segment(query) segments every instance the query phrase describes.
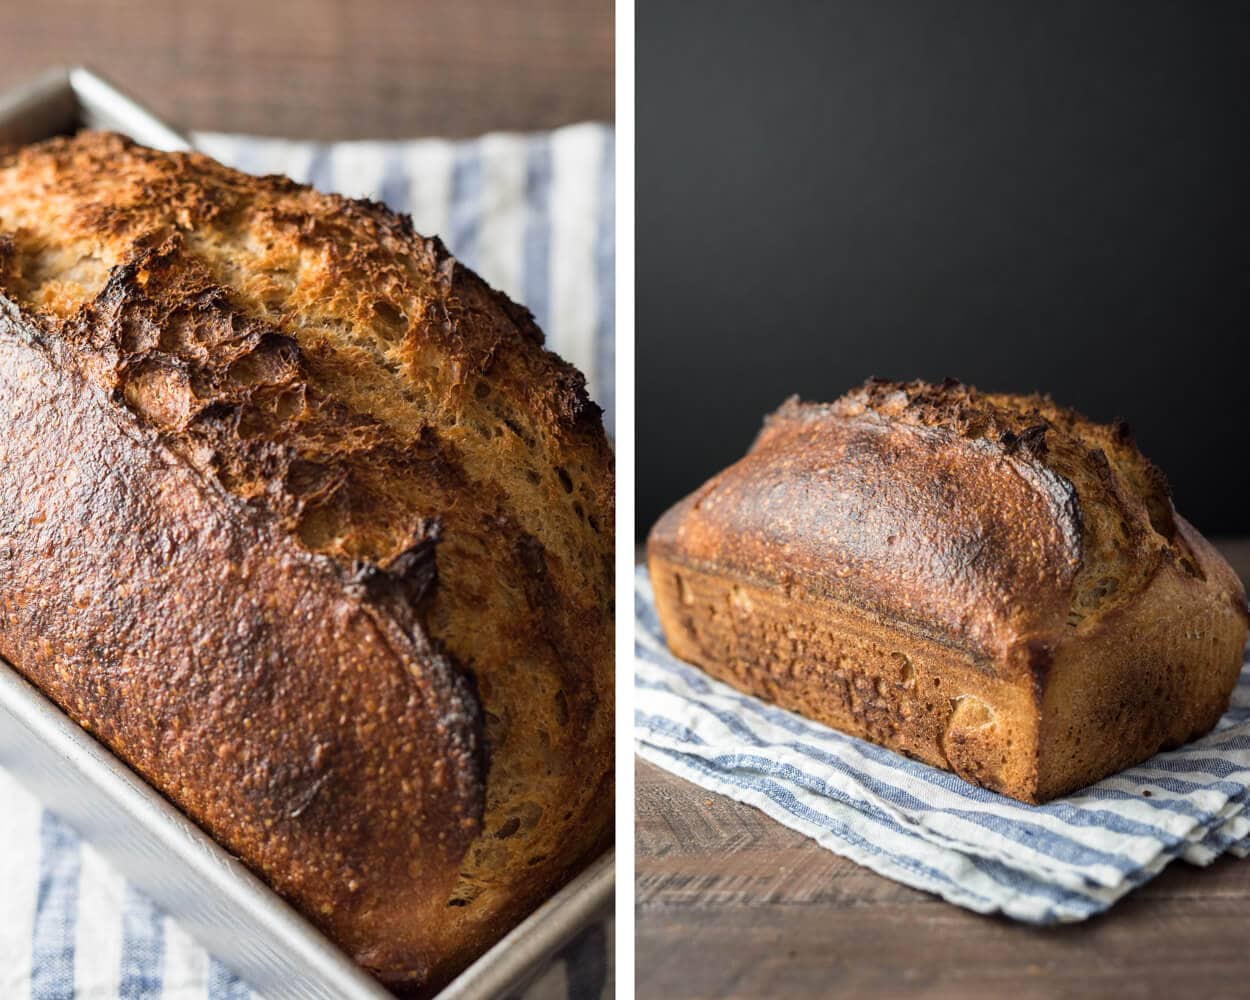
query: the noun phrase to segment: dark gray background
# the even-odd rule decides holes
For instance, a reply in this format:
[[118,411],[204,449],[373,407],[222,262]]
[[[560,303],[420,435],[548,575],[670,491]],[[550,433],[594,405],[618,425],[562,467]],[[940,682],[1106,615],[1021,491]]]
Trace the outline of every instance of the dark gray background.
[[641,536],[665,507],[744,452],[765,414],[791,393],[827,401],[871,374],[899,378],[956,376],[987,390],[1044,391],[1098,419],[1127,417],[1143,449],[1171,477],[1178,509],[1207,533],[1250,532],[1250,441],[1245,368],[1249,264],[1250,5],[1226,3],[789,3],[640,0],[637,7],[637,527]]

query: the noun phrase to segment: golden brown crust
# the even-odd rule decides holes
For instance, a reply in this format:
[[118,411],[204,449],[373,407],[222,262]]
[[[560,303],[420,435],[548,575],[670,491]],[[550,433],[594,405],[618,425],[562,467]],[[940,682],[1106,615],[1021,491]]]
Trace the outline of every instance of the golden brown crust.
[[[612,457],[580,375],[545,350],[532,318],[381,206],[318,194],[282,178],[248,178],[197,154],[157,154],[112,135],[85,133],[0,157],[0,289],[21,307],[3,321],[17,403],[39,392],[21,373],[43,364],[61,396],[83,399],[64,422],[12,422],[28,457],[5,473],[45,482],[24,501],[47,510],[47,531],[65,534],[58,478],[76,441],[99,441],[76,475],[93,484],[104,472],[94,453],[119,436],[139,471],[101,522],[96,556],[79,583],[98,601],[105,565],[127,573],[164,547],[191,510],[211,509],[221,543],[166,589],[175,616],[217,558],[228,575],[261,558],[276,561],[254,608],[238,627],[243,643],[275,643],[274,684],[289,694],[243,756],[270,747],[274,768],[256,778],[276,803],[303,787],[276,732],[305,724],[304,741],[356,747],[333,771],[353,794],[320,786],[315,798],[350,803],[359,839],[327,864],[308,807],[261,843],[242,834],[247,809],[265,818],[224,762],[213,774],[227,805],[204,803],[195,790],[205,770],[158,762],[142,748],[168,721],[145,702],[165,662],[187,654],[177,627],[136,640],[154,599],[147,590],[99,622],[80,662],[133,662],[132,683],[110,696],[146,716],[113,726],[100,702],[71,709],[141,772],[275,884],[388,983],[428,988],[446,980],[566,877],[610,836],[612,692],[611,582]],[[72,614],[59,572],[29,580],[29,601],[51,607],[37,618],[15,614],[0,631],[5,653],[45,687],[53,687],[43,642]],[[311,669],[329,647],[305,626],[286,635],[274,619],[313,609],[310,579],[323,580],[326,608],[357,607],[389,647]],[[225,721],[219,702],[246,682],[232,647],[215,633],[203,639],[189,711],[203,716],[204,733]],[[392,709],[384,696],[395,656],[410,692]],[[243,601],[255,583],[223,576],[221,601]],[[5,566],[7,587],[36,555],[20,545]],[[456,805],[430,809],[422,797],[445,784]],[[70,677],[58,691],[63,705],[81,695],[82,680]],[[346,865],[355,855],[374,862],[364,877]],[[348,662],[359,699],[331,708],[346,697]]]
[[[1025,800],[1035,801],[1087,783],[1214,724],[1234,683],[1246,637],[1245,593],[1225,563],[1175,516],[1163,476],[1140,455],[1123,425],[1098,426],[1042,397],[989,395],[950,381],[941,385],[872,381],[829,406],[789,402],[771,417],[747,456],[664,514],[647,544],[661,619],[673,650],[740,687]],[[1127,641],[1145,627],[1144,614],[1173,631],[1201,633],[1201,642],[1142,649]],[[1094,730],[1099,719],[1130,703],[1138,706],[1129,739]],[[1150,698],[1126,696],[1136,668]],[[1054,698],[1058,688],[1079,694],[1079,707]]]
[[[310,557],[254,512],[205,485],[160,444],[59,363],[55,346],[39,342],[6,303],[0,319],[0,394],[5,399],[0,489],[0,522],[3,526],[0,652],[205,827],[350,946],[364,949],[381,930],[374,914],[387,909],[385,886],[404,886],[422,900],[445,898],[455,883],[459,860],[481,824],[484,779],[477,700],[450,662],[420,631],[401,629],[327,559]],[[377,811],[374,796],[388,788],[392,808]]]

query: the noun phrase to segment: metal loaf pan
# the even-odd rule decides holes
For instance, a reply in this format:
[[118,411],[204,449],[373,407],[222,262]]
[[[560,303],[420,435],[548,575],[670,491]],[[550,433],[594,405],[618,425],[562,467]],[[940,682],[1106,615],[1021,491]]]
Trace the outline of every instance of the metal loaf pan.
[[[274,1000],[387,1000],[391,995],[362,971],[327,938],[7,664],[0,659],[0,764],[96,847],[123,874],[259,992]],[[466,1000],[516,994],[543,972],[557,952],[587,926],[609,915],[614,885],[613,852],[608,851],[474,963],[440,994],[441,1000]],[[88,69],[56,69],[0,97],[0,146],[25,143],[87,127],[115,129],[147,145],[168,150],[191,149],[191,141]]]

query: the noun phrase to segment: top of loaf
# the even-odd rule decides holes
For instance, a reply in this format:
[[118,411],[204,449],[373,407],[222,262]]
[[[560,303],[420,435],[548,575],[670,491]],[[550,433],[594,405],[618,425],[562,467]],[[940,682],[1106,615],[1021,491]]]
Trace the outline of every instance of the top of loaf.
[[[83,361],[95,378],[234,492],[275,506],[310,549],[337,557],[385,563],[403,552],[442,502],[422,504],[406,518],[363,467],[348,484],[337,469],[309,467],[310,451],[327,458],[369,455],[368,469],[435,455],[435,484],[451,486],[461,473],[488,481],[509,477],[508,489],[526,495],[516,515],[552,544],[558,535],[531,515],[555,501],[581,522],[603,520],[611,470],[598,407],[588,399],[582,374],[542,348],[543,336],[529,313],[458,264],[438,241],[415,234],[409,219],[373,202],[326,195],[278,176],[251,177],[197,153],[162,154],[110,133],[85,132],[0,155],[0,289],[92,359]],[[538,445],[562,453],[542,469],[529,455]],[[593,511],[577,516],[567,495],[582,490]],[[268,444],[303,453],[303,463],[284,461]]]
[[[349,595],[426,637],[476,680],[481,703],[448,708],[447,726],[483,725],[491,759],[489,785],[477,789],[481,831],[458,866],[459,880],[440,921],[404,928],[391,942],[349,942],[360,961],[395,978],[443,979],[533,904],[606,836],[611,789],[613,457],[581,374],[547,350],[531,315],[455,261],[442,245],[378,203],[323,194],[279,176],[254,178],[197,153],[158,153],[110,133],[85,132],[0,154],[0,291],[17,304],[51,351],[112,401],[119,422],[187,464],[245,521],[263,518]],[[378,909],[403,911],[405,888],[397,884],[372,902]],[[414,959],[414,935],[422,953],[451,956],[434,972]],[[419,664],[413,671],[414,697],[433,697]],[[379,810],[394,797],[395,789],[377,788]],[[445,780],[477,781],[477,769]],[[456,763],[431,763],[439,775]]]
[[789,400],[769,418],[748,454],[669,512],[656,528],[654,544],[678,546],[687,557],[737,569],[749,576],[829,594],[988,659],[1002,659],[1012,647],[1042,649],[1069,630],[1091,628],[1138,593],[1163,563],[1171,563],[1192,576],[1201,572],[1178,526],[1165,478],[1138,450],[1125,423],[1097,424],[1043,396],[982,393],[951,378],[940,384],[872,379],[829,405]]

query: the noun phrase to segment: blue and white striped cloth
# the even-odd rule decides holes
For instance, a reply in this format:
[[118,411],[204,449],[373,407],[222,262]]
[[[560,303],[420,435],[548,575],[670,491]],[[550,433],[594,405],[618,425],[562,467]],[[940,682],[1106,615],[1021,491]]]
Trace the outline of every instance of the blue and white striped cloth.
[[[194,136],[195,146],[230,164],[253,173],[283,173],[324,190],[372,197],[410,214],[419,233],[441,235],[451,252],[491,283],[533,310],[551,348],[582,369],[611,430],[614,398],[614,134],[608,126],[585,124],[533,135],[491,135],[472,141],[352,142],[325,144],[204,134]],[[246,1000],[254,993],[110,868],[97,852],[0,770],[0,998],[167,1000]],[[612,992],[611,923],[589,928],[527,992],[525,997],[593,999]]]
[[673,657],[664,643],[646,570],[640,567],[636,579],[635,739],[640,756],[700,786],[754,806],[833,851],[883,875],[981,913],[997,912],[1033,924],[1080,921],[1104,910],[1178,858],[1204,866],[1226,851],[1244,858],[1250,851],[1250,660],[1244,669],[1227,714],[1209,736],[1043,806],[1031,807],[967,783],[956,776],[838,732],[734,690]]

